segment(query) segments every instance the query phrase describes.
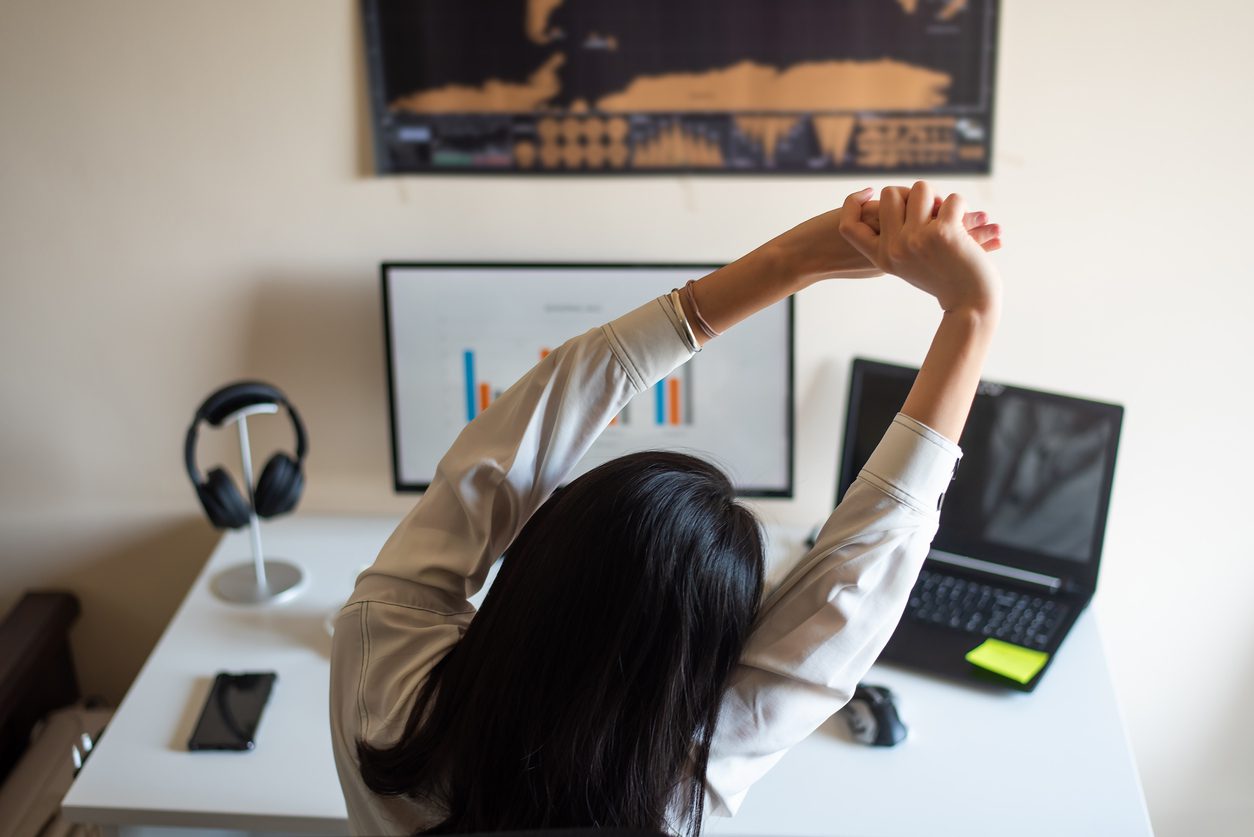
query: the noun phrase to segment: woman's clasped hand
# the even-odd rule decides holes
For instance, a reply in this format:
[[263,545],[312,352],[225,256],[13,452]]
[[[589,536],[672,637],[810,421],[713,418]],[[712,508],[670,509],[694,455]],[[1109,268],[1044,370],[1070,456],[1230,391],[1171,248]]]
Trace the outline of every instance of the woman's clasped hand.
[[963,197],[955,192],[942,200],[925,181],[917,181],[912,188],[892,187],[883,190],[875,212],[866,212],[873,192],[870,188],[849,195],[842,207],[838,229],[841,236],[876,268],[895,275],[935,297],[944,311],[970,310],[977,312],[994,312],[1000,304],[1001,278],[988,253],[1001,248],[1001,230],[999,224],[989,223],[984,213],[967,212]]

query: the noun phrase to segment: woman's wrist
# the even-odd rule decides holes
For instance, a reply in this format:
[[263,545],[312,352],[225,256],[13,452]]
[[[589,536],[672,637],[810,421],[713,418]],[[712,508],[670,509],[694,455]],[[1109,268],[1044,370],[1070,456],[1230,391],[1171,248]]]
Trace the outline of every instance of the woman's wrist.
[[784,236],[780,236],[767,242],[743,258],[755,260],[758,269],[781,285],[783,291],[788,295],[794,294],[821,280],[822,276],[809,269],[804,253],[790,246]]
[[976,300],[968,300],[949,308],[944,309],[944,314],[965,319],[976,325],[984,325],[995,326],[1000,317],[1001,311],[1000,298],[993,297]]
[[1001,312],[1001,296],[999,287],[995,285],[981,289],[977,292],[970,292],[955,300],[948,300],[941,307],[946,314],[954,313],[977,322],[996,324]]
[[[691,322],[696,313],[691,310],[691,298],[699,299],[701,316],[713,332],[722,333],[753,314],[790,296],[810,284],[773,239],[735,261],[694,282],[690,294],[681,295],[681,305]],[[705,334],[699,334],[698,343],[705,343]]]

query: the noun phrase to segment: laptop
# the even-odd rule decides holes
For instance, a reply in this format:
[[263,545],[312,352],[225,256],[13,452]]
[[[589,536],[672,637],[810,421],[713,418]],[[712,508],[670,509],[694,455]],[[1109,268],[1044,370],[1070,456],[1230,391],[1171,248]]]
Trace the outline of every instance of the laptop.
[[[965,454],[943,499],[939,529],[902,618],[880,659],[952,678],[1030,692],[1037,687],[1075,621],[1095,593],[1123,414],[1121,406],[990,382],[982,380],[960,443]],[[858,358],[853,361],[837,497],[843,497],[904,402],[919,369]],[[989,665],[983,654],[1012,655],[1015,666]],[[981,666],[966,659],[971,653]]]

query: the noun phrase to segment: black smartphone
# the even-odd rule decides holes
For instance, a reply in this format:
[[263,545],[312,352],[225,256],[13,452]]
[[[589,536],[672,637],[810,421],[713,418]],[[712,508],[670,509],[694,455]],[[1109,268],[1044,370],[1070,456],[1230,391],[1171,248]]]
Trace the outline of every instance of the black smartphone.
[[231,673],[221,672],[217,674],[194,731],[188,742],[188,750],[226,750],[243,751],[255,749],[256,730],[277,676],[274,672]]

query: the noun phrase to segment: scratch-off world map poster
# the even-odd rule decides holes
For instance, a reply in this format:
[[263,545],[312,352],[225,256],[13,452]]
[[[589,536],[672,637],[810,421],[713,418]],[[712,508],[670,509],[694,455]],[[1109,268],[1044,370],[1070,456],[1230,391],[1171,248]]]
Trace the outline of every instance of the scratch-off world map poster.
[[768,173],[917,172],[988,173],[990,163],[997,0],[363,0],[378,172],[384,174],[439,172],[601,173],[730,172]]

